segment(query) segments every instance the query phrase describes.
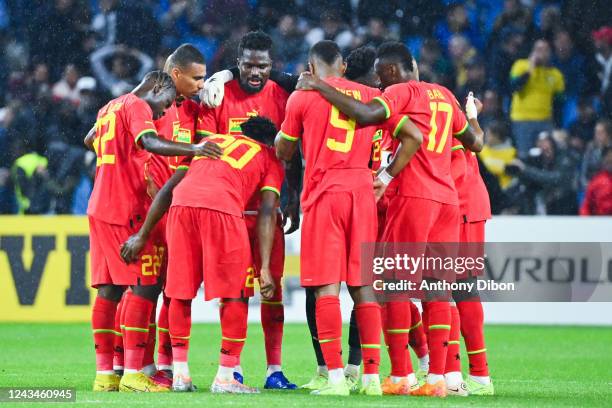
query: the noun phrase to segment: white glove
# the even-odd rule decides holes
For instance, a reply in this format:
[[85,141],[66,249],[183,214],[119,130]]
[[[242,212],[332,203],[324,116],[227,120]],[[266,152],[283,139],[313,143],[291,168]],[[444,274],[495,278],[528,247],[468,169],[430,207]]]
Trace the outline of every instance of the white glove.
[[476,105],[475,105],[473,92],[469,92],[465,108],[466,112],[466,115],[468,119],[477,119],[477,114],[478,116]]
[[210,108],[216,108],[222,103],[224,95],[224,87],[225,83],[230,81],[234,78],[230,70],[224,70],[216,73],[206,80],[203,88],[200,93],[200,101]]

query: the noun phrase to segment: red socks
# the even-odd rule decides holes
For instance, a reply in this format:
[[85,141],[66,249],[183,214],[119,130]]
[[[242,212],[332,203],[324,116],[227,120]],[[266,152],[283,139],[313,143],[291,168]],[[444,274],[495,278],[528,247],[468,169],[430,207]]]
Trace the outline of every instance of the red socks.
[[108,300],[97,295],[92,310],[92,325],[96,357],[96,371],[113,371],[113,348],[115,337],[115,316],[118,303]]
[[129,292],[126,291],[123,295],[119,303],[118,303],[115,315],[115,330],[114,349],[113,366],[119,369],[123,369],[124,363],[124,348],[123,346],[122,321],[121,319],[124,308],[126,302],[126,298]]
[[124,327],[124,356],[126,370],[141,370],[143,366],[143,360],[149,335],[149,323],[152,310],[154,307],[154,302],[136,295],[132,293],[125,306]]
[[320,296],[316,301],[315,311],[316,319],[316,324],[318,332],[318,337],[324,359],[327,366],[328,370],[343,368],[341,337],[342,335],[342,321],[339,297],[332,295]]
[[221,304],[220,309],[220,316],[222,337],[219,364],[224,367],[235,367],[238,363],[240,359],[240,355],[244,345],[247,335],[248,303],[236,300],[232,300],[224,299]]
[[487,376],[489,375],[484,336],[484,318],[482,305],[479,298],[473,298],[457,303],[457,308],[459,312],[461,320],[461,333],[464,339],[469,361],[469,374],[475,376]]
[[408,350],[408,344],[410,324],[411,317],[409,307],[409,302],[401,302],[394,301],[385,303],[386,313],[386,322],[385,331],[389,355],[391,362],[391,376],[404,377],[413,372],[412,366]]
[[428,327],[428,341],[430,361],[429,370],[429,374],[443,375],[445,372],[446,359],[451,325],[451,319],[450,306],[449,302],[435,301],[430,302],[423,302],[424,307],[427,311]]
[[149,330],[145,352],[143,359],[143,367],[145,367],[155,363],[154,357],[156,341],[157,330],[156,329],[157,327],[155,322],[156,320],[156,308],[157,304],[153,302],[153,307],[150,315],[148,328]]
[[170,302],[170,299],[164,296],[158,319],[158,365],[170,367],[172,366],[172,346],[169,331],[168,314]]
[[364,366],[364,374],[378,374],[380,362],[380,344],[381,316],[380,305],[373,302],[359,304],[355,306],[355,311],[362,351],[362,358]]
[[[281,354],[283,333],[284,321],[284,307],[281,300],[273,299],[269,301],[262,300],[261,305],[261,322],[264,334],[265,342],[266,357],[268,365],[281,365]],[[280,292],[278,288],[276,292]]]
[[421,319],[421,315],[417,306],[412,302],[410,302],[411,325],[409,335],[409,343],[418,358],[421,358],[428,354],[427,338],[425,332],[424,323]]
[[454,372],[461,372],[460,349],[460,317],[457,308],[453,304],[450,308],[451,314],[451,325],[447,350],[445,373]]
[[191,300],[171,299],[168,312],[169,330],[169,334],[171,341],[173,362],[187,362],[189,346],[191,323]]

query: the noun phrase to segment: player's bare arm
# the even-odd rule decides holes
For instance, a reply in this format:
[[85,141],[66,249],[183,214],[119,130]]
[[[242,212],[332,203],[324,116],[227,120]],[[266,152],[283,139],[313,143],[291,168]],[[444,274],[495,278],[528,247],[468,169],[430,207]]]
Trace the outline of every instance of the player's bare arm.
[[140,140],[144,149],[152,153],[164,156],[186,156],[190,157],[195,156],[204,156],[213,159],[217,159],[223,154],[223,150],[215,143],[210,141],[203,141],[197,144],[190,144],[170,141],[159,137],[153,132],[143,134]]
[[120,254],[123,260],[128,264],[137,260],[140,253],[144,247],[149,237],[151,232],[155,227],[159,221],[168,210],[172,201],[172,194],[174,189],[186,175],[187,170],[183,169],[177,169],[170,179],[163,186],[156,195],[148,212],[144,223],[137,233],[129,237],[127,241],[122,245]]
[[286,206],[283,210],[283,226],[284,228],[288,220],[290,222],[290,227],[285,232],[286,235],[293,233],[299,228],[300,222],[300,187],[302,176],[302,158],[299,149],[292,157],[290,161],[285,163],[285,168],[288,191],[288,202]]
[[384,106],[376,100],[369,102],[365,104],[355,99],[340,92],[316,76],[309,72],[302,72],[295,90],[313,90],[317,91],[328,101],[342,112],[355,120],[360,124],[364,125],[380,123],[388,117]]
[[96,131],[96,126],[94,125],[89,131],[85,137],[83,142],[87,149],[91,151],[94,151],[94,142]]
[[272,297],[276,289],[270,270],[270,260],[274,238],[277,213],[276,210],[278,199],[277,192],[265,190],[261,192],[261,204],[258,212],[257,225],[257,235],[261,260],[261,267],[259,281],[261,295],[264,299],[268,299]]
[[390,164],[385,168],[381,168],[374,183],[376,201],[380,199],[384,193],[391,179],[399,174],[406,166],[421,146],[423,139],[423,135],[416,125],[406,116],[399,125],[401,125],[396,131],[394,135],[401,143],[397,151]]
[[477,119],[477,115],[482,111],[483,106],[481,102],[473,96],[472,92],[470,92],[466,104],[466,115],[469,125],[465,132],[462,134],[454,136],[463,143],[463,145],[468,149],[475,152],[480,152],[484,145],[484,132],[481,128]]
[[284,138],[279,133],[275,140],[275,149],[277,158],[285,162],[291,162],[294,155],[298,147],[297,141],[291,141]]

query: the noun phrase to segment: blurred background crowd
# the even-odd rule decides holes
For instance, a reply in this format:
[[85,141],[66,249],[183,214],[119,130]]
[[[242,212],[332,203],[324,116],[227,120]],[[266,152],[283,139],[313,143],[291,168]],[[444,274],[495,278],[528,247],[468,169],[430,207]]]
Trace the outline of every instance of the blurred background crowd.
[[249,30],[259,28],[272,35],[276,69],[297,73],[304,70],[309,47],[321,39],[335,40],[346,54],[360,45],[378,46],[388,38],[405,42],[418,60],[422,80],[438,82],[453,90],[460,101],[472,90],[485,104],[479,121],[487,131],[486,147],[479,156],[495,214],[612,214],[612,8],[607,0],[281,0],[0,0],[0,203],[0,213],[53,214],[84,214],[95,170],[95,157],[83,149],[82,140],[95,121],[97,110],[111,98],[129,92],[147,70],[160,67],[174,47],[189,41],[205,54],[209,73],[235,64],[238,40]]

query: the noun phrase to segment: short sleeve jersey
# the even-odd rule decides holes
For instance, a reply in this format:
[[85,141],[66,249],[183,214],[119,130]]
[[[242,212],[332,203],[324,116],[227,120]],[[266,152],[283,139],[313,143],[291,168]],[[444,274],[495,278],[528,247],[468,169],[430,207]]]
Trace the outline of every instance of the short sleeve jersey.
[[146,133],[157,134],[156,128],[153,122],[152,111],[147,103],[133,94],[126,94],[111,101],[99,110],[96,122],[96,135],[94,141],[94,146],[97,157],[97,165],[94,185],[88,206],[87,215],[111,224],[122,225],[127,225],[133,220],[145,215],[144,207],[146,194],[146,186],[144,172],[144,164],[149,154],[139,146],[139,139]]
[[393,85],[387,88],[381,97],[376,99],[385,107],[387,118],[386,127],[395,138],[405,121],[410,118],[423,134],[423,143],[410,162],[396,178],[397,182],[393,187],[398,195],[428,199],[442,203],[458,205],[457,194],[451,173],[451,154],[452,138],[465,132],[468,127],[468,123],[456,99],[449,90],[442,86],[425,82],[409,81],[410,82]]
[[284,170],[282,165],[275,155],[273,149],[243,135],[210,135],[208,140],[217,143],[225,150],[220,159],[213,160],[200,156],[193,158],[187,174],[174,190],[173,195],[172,206],[183,206],[209,209],[240,217],[242,216],[249,198],[259,190],[270,190],[279,194],[284,177]]
[[[366,188],[372,189],[373,180],[371,170],[368,166],[371,156],[373,139],[379,128],[374,126],[360,126],[353,120],[343,114],[316,92],[299,91],[292,93],[288,101],[285,119],[281,127],[280,136],[291,141],[301,140],[305,161],[304,186],[302,194],[302,206],[306,211],[323,192],[350,191]],[[345,94],[367,103],[381,91],[341,78],[326,78],[326,82]]]
[[477,156],[473,152],[466,150],[460,142],[455,139],[452,151],[452,160],[453,176],[458,194],[460,209],[460,214],[464,217],[464,221],[471,222],[476,222],[486,220],[491,218],[490,198],[487,190],[479,171],[479,166]]

